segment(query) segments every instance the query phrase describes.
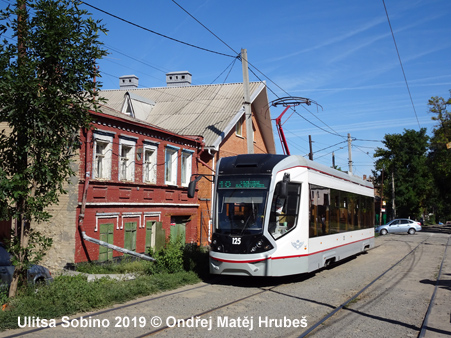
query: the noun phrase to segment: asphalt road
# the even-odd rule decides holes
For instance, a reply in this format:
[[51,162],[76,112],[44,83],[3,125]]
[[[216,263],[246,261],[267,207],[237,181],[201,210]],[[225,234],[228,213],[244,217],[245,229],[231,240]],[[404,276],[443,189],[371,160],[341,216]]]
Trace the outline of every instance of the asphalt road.
[[[298,337],[315,323],[385,272],[383,276],[372,284],[353,301],[318,327],[308,337],[417,337],[428,309],[430,300],[435,288],[438,272],[451,231],[451,227],[436,228],[412,235],[389,235],[376,238],[376,247],[365,254],[359,255],[335,266],[314,273],[283,278],[260,279],[242,278],[219,278],[210,283],[204,283],[137,300],[95,313],[87,313],[69,317],[62,321],[56,318],[57,328],[38,329],[36,319],[21,318],[24,328],[0,333],[0,337],[16,336],[27,337],[122,337],[154,336],[161,337]],[[451,336],[450,306],[451,302],[451,248],[448,249],[435,303],[432,308],[425,337],[442,337]],[[404,257],[403,261],[387,272],[389,268]]]

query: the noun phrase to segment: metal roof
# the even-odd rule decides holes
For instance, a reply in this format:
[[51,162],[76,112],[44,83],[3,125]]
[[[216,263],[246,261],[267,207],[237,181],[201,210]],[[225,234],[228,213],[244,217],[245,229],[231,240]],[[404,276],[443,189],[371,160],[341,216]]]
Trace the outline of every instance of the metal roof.
[[[128,92],[130,98],[129,102],[135,106],[135,102],[151,102],[156,104],[149,111],[143,112],[136,118],[144,116],[146,122],[181,135],[198,135],[203,136],[207,147],[218,147],[222,140],[230,131],[244,113],[243,104],[243,83],[235,83],[234,84],[198,85],[175,87],[143,88],[112,90],[102,90],[99,95],[109,100],[105,105],[117,111],[121,111]],[[251,82],[250,87],[252,110],[261,131],[269,152],[275,153],[275,147],[268,105],[268,101],[265,84],[261,82]],[[137,107],[137,111],[143,108]]]

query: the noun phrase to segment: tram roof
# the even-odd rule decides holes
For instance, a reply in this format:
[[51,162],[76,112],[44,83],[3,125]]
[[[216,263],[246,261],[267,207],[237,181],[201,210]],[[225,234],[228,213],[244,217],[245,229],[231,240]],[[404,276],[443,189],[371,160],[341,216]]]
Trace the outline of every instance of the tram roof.
[[263,154],[244,154],[230,157],[221,158],[218,169],[220,174],[270,174],[297,167],[303,167],[309,170],[313,170],[320,173],[357,184],[369,188],[373,188],[373,184],[349,173],[340,171],[327,166],[307,159],[299,155],[285,155]]

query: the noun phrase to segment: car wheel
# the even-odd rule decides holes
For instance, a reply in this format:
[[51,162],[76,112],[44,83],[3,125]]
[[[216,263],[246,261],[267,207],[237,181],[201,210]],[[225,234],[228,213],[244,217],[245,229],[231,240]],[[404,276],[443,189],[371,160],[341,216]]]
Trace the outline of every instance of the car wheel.
[[380,232],[381,235],[385,235],[389,232],[385,229],[382,229]]
[[411,227],[408,231],[408,234],[413,235],[415,234],[416,230],[412,228]]

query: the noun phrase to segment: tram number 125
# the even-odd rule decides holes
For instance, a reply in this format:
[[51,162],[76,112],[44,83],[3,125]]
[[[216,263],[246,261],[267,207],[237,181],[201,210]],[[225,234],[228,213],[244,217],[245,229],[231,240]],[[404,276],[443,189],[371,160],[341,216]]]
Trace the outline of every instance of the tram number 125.
[[237,237],[233,237],[235,238],[232,238],[232,244],[235,245],[240,245],[241,243],[241,238]]

